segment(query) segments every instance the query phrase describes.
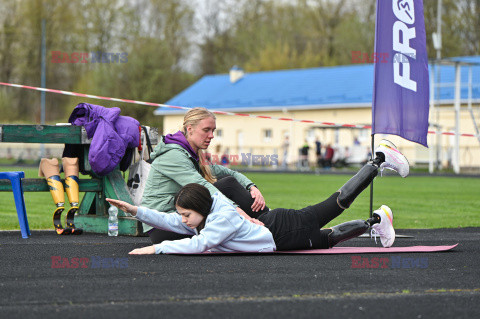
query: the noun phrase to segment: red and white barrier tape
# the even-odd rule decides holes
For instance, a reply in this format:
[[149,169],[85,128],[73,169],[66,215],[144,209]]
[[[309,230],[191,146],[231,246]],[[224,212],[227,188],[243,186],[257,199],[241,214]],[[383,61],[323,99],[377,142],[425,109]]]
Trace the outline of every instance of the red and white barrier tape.
[[[117,98],[106,97],[94,95],[61,90],[50,89],[16,84],[0,82],[0,85],[27,89],[59,94],[104,100],[128,103],[142,105],[171,108],[177,109],[190,110],[191,108],[187,107],[168,105],[164,104]],[[367,129],[371,129],[371,125],[342,124],[329,122],[323,122],[311,120],[304,120],[289,118],[257,115],[220,111],[208,109],[213,113],[222,115],[239,116],[263,119],[268,119],[284,121],[289,121],[303,123],[318,124],[328,126],[345,127],[350,128]],[[455,135],[455,132],[441,132],[438,134],[447,135]],[[474,137],[477,135],[471,134],[460,134],[460,136],[470,137]],[[436,134],[436,131],[428,131],[429,134]]]

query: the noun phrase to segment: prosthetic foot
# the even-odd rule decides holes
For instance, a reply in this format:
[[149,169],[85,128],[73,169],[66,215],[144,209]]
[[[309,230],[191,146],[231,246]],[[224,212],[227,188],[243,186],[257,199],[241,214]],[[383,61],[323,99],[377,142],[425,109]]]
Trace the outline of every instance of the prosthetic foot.
[[393,213],[391,209],[386,205],[382,205],[381,207],[373,212],[373,218],[375,218],[376,223],[371,226],[372,229],[371,234],[372,237],[375,237],[376,242],[376,237],[380,237],[381,242],[384,247],[391,247],[395,240],[395,231],[393,227]]
[[328,241],[329,249],[341,242],[360,236],[368,230],[370,226],[366,221],[362,220],[354,220],[337,225],[331,228],[331,232],[328,235]]
[[60,177],[59,164],[57,159],[50,159],[42,158],[40,163],[39,170],[39,177],[45,177],[46,179],[56,208],[53,215],[53,221],[56,232],[60,235],[64,235],[72,233],[72,230],[68,228],[64,229],[61,223],[61,215],[65,209],[64,202],[64,190],[62,182]]
[[348,209],[355,199],[373,180],[377,176],[378,172],[378,167],[374,164],[366,164],[344,185],[339,190],[340,193],[337,199],[338,205],[343,209]]
[[62,160],[63,168],[65,175],[65,183],[66,185],[65,190],[67,194],[70,204],[71,208],[68,210],[66,218],[66,224],[68,229],[71,229],[71,233],[75,235],[79,235],[83,233],[83,230],[80,228],[76,228],[74,224],[74,220],[75,214],[79,208],[79,187],[78,183],[79,179],[79,171],[78,158],[73,158],[63,157]]
[[383,139],[375,150],[375,154],[383,160],[380,165],[380,170],[387,169],[395,171],[402,177],[406,178],[409,174],[409,163],[407,159],[396,147],[393,143],[387,140]]

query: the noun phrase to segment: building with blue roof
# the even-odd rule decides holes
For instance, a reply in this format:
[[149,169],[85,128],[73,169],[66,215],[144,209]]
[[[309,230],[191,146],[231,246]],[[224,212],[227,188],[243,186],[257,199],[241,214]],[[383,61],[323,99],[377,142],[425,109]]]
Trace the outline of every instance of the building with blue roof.
[[[360,64],[355,65],[272,71],[247,73],[235,83],[231,83],[229,74],[207,75],[165,103],[171,105],[190,107],[202,106],[210,109],[239,112],[252,111],[269,111],[283,109],[309,109],[362,107],[371,106],[372,101],[374,64]],[[453,84],[455,80],[455,67],[450,65],[440,65],[440,84]],[[480,56],[455,58],[451,60],[479,64],[472,67],[474,77],[472,82],[480,84]],[[442,104],[451,104],[454,98],[454,86],[440,88],[440,100]],[[163,108],[158,108],[154,114],[165,115],[180,111],[175,109]],[[473,89],[473,98],[476,104],[480,99],[480,87],[476,85]],[[462,83],[468,83],[468,70],[465,66],[462,75]],[[468,98],[467,86],[463,86],[461,94],[464,101]],[[435,66],[429,65],[432,72]]]
[[[219,135],[215,147],[221,152],[246,152],[272,155],[277,154],[282,162],[282,146],[285,136],[289,136],[290,145],[287,154],[287,162],[296,162],[298,158],[298,150],[306,141],[313,149],[315,139],[319,139],[323,145],[332,144],[340,150],[353,145],[353,140],[359,140],[362,146],[361,155],[356,154],[357,161],[365,157],[370,140],[370,129],[346,129],[338,126],[322,125],[323,122],[367,126],[371,124],[371,112],[374,64],[355,64],[353,65],[245,73],[238,67],[232,69],[230,74],[207,75],[165,103],[169,105],[188,107],[205,107],[212,110],[243,113],[281,118],[315,121],[315,123],[307,123],[222,115],[217,115],[217,127]],[[443,64],[435,65],[429,65],[431,81],[435,79],[439,83],[431,92],[431,97],[439,107],[431,111],[431,123],[435,122],[442,131],[452,131],[455,72],[455,66]],[[451,62],[473,63],[461,66],[462,133],[474,133],[473,119],[467,107],[469,102],[477,114],[476,120],[480,120],[480,112],[477,107],[480,102],[480,56],[449,58]],[[155,110],[155,115],[163,115],[165,133],[177,129],[182,122],[184,110],[162,107]],[[422,163],[428,156],[428,151],[419,146],[396,137],[391,137],[415,162]],[[479,141],[472,137],[462,139],[463,148],[475,151],[476,158],[462,160],[463,167],[480,166],[480,156]],[[444,165],[448,164],[450,141],[448,135],[436,140],[431,137],[431,143],[441,144]],[[309,159],[315,163],[314,150]],[[473,83],[469,91],[468,82]],[[336,156],[344,156],[338,152]]]

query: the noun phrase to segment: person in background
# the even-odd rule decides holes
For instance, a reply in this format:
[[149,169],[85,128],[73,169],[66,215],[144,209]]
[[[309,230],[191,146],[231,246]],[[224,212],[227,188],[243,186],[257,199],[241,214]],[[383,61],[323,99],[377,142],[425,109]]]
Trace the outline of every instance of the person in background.
[[323,159],[322,166],[325,168],[331,168],[334,154],[334,150],[331,145],[332,144],[328,144],[325,149],[325,154]]
[[315,141],[316,151],[316,156],[317,166],[320,167],[321,165],[322,156],[321,149],[321,143],[318,137],[317,137]]
[[227,167],[229,167],[230,163],[229,158],[229,148],[226,148],[224,152],[221,157],[221,165]]
[[290,145],[289,137],[290,136],[286,135],[282,144],[283,156],[282,167],[283,169],[287,169],[288,163],[288,153]]
[[309,151],[310,147],[309,147],[307,139],[305,139],[305,141],[303,145],[300,149],[300,165],[301,169],[303,169],[307,170],[309,167]]

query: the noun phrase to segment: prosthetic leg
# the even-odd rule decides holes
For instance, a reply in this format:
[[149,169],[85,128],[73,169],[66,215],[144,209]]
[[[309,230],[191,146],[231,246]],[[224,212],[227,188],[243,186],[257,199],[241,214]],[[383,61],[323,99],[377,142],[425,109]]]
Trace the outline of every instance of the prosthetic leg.
[[361,220],[355,220],[340,224],[330,228],[331,232],[328,235],[328,244],[329,248],[331,248],[339,243],[359,236],[366,232],[369,229],[370,225],[367,221]]
[[50,159],[42,158],[40,163],[39,170],[39,177],[45,177],[47,181],[56,208],[53,215],[53,221],[56,232],[60,235],[65,235],[71,233],[71,229],[64,229],[61,223],[61,215],[65,209],[64,202],[64,190],[62,182],[60,176],[59,164],[57,158]]
[[364,189],[368,187],[373,180],[378,174],[378,166],[375,164],[366,164],[345,184],[340,188],[338,192],[340,193],[337,199],[337,204],[343,209],[348,209],[355,199]]
[[[400,176],[405,177],[409,174],[409,166],[408,161],[403,154],[402,155],[390,141],[382,141],[380,145],[375,151],[376,157],[372,162],[365,165],[361,168],[359,172],[343,185],[338,192],[337,203],[340,208],[345,209],[349,208],[355,199],[363,190],[369,186],[378,173],[379,168],[387,168],[396,171]],[[395,232],[392,225],[393,217],[392,212],[388,206],[382,205],[381,209],[374,212],[373,217],[366,221],[358,220],[348,222],[335,226],[330,229],[322,229],[323,236],[327,235],[329,248],[343,241],[359,236],[365,232],[371,227],[379,233],[383,247],[389,247],[393,244],[395,237]]]
[[70,203],[71,207],[67,213],[66,220],[67,229],[71,229],[72,234],[79,235],[83,233],[83,230],[80,228],[76,228],[74,224],[74,220],[75,214],[79,208],[79,187],[78,183],[79,179],[79,169],[78,158],[73,158],[64,157],[62,160],[63,168],[65,175],[66,192]]
[[[378,173],[378,168],[377,163],[370,163],[365,165],[345,184],[338,190],[339,194],[337,198],[337,203],[340,208],[345,209],[349,208],[357,196],[371,183]],[[355,220],[340,224],[329,229],[322,229],[322,233],[327,234],[328,242],[328,247],[331,248],[339,243],[359,236],[367,231],[371,225],[373,221]]]

